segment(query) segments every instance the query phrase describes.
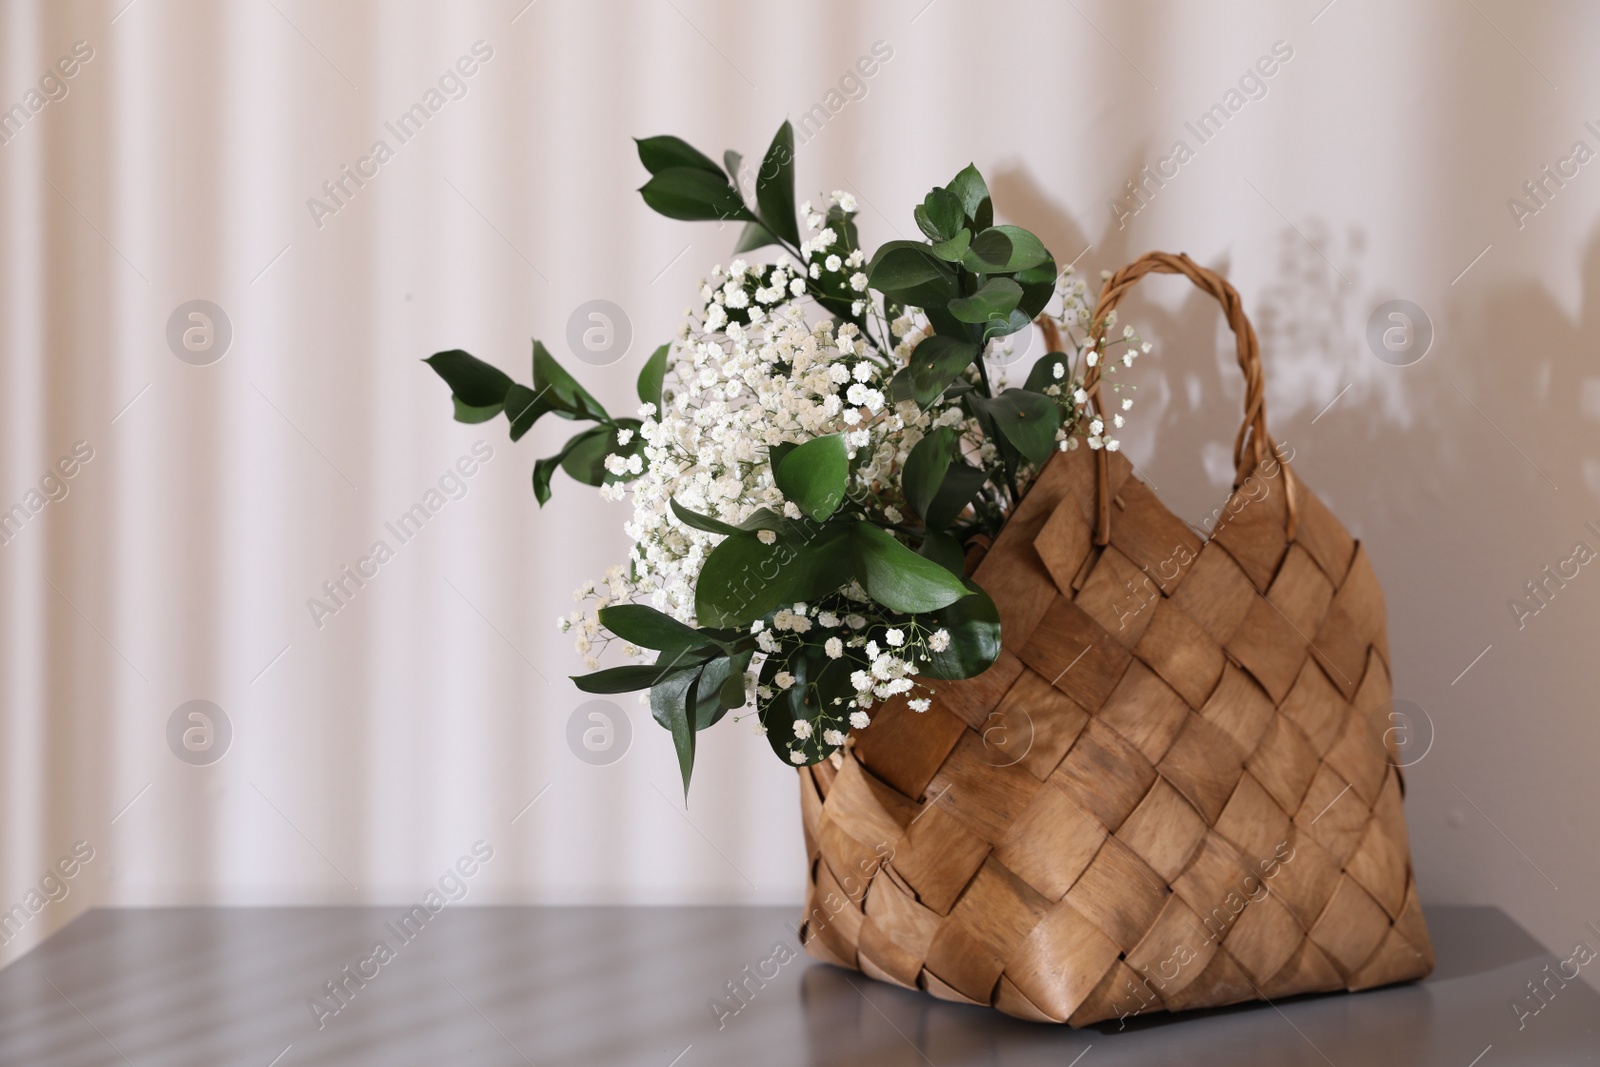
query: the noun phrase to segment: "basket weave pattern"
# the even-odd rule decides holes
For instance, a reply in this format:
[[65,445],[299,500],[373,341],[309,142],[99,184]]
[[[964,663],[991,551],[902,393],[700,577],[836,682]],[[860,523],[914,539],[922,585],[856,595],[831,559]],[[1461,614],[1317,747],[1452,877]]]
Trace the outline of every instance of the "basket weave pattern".
[[1147,257],[1106,283],[1119,293],[1148,271],[1182,272],[1222,299],[1238,337],[1249,393],[1237,451],[1242,477],[1207,541],[1167,510],[1120,454],[1079,450],[1054,456],[973,573],[1002,611],[1003,653],[991,669],[971,681],[938,683],[934,706],[918,715],[900,699],[883,704],[836,768],[826,762],[800,772],[810,883],[803,939],[812,955],[890,982],[1029,1019],[1079,1025],[1155,1010],[1178,1010],[1386,984],[1427,975],[1434,961],[1413,878],[1402,806],[1403,781],[1385,741],[1390,682],[1383,598],[1366,552],[1270,450],[1254,337],[1230,287],[1183,257]]

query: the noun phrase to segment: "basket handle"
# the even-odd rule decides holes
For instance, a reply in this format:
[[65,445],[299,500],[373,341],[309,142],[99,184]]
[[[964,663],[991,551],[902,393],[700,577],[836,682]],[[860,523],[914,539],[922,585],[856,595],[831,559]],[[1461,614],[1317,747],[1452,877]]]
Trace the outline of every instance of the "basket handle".
[[[1264,459],[1275,454],[1276,445],[1267,431],[1263,377],[1257,338],[1236,290],[1219,274],[1197,264],[1185,254],[1150,252],[1122,268],[1104,282],[1090,331],[1098,350],[1104,352],[1106,317],[1135,284],[1149,273],[1182,274],[1218,301],[1237,340],[1237,359],[1245,380],[1244,416],[1235,441],[1236,490]],[[1097,452],[1097,518],[1094,540],[1100,546],[1110,542],[1111,503],[1108,453],[1103,449]],[[1097,414],[1106,419],[1110,414],[1100,398],[1103,358],[1086,371],[1084,386]],[[1298,521],[1293,476],[1283,463],[1287,501],[1287,534],[1292,539]]]

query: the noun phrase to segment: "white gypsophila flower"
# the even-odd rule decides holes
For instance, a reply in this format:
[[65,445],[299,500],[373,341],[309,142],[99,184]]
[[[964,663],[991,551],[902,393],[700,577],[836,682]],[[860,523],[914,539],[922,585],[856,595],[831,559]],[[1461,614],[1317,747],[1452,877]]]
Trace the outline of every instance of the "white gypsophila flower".
[[927,698],[913,698],[908,701],[908,705],[914,712],[921,713],[927,711],[931,705],[931,701]]
[[[769,450],[834,434],[844,435],[851,463],[847,496],[860,515],[893,527],[905,521],[909,509],[899,482],[910,452],[926,434],[946,426],[957,433],[965,460],[996,476],[1003,462],[998,449],[953,398],[938,397],[928,409],[890,399],[888,383],[932,329],[919,308],[876,308],[865,284],[866,252],[848,246],[848,230],[805,206],[801,213],[814,235],[801,243],[799,261],[780,253],[770,262],[735,262],[712,270],[668,351],[662,401],[639,408],[640,428],[616,432],[617,455],[606,457],[604,499],[631,501],[632,515],[624,525],[632,543],[625,566],[612,569],[604,583],[586,583],[574,597],[582,607],[562,623],[589,660],[611,639],[599,624],[595,609],[611,603],[646,603],[689,625],[696,625],[695,594],[701,568],[724,537],[679,521],[672,502],[725,525],[742,526],[762,507],[801,523],[804,515],[775,485]],[[764,658],[784,667],[804,644],[849,664],[852,697],[835,699],[813,719],[817,732],[864,726],[873,703],[907,692],[927,708],[912,675],[952,641],[948,632],[901,629],[854,582],[811,611],[797,605],[770,614],[771,626],[751,625],[759,653],[750,670],[760,672]],[[1108,376],[1151,347],[1121,327],[1127,350],[1121,359],[1100,359],[1104,349],[1083,328],[1116,326],[1112,315],[1096,319],[1093,294],[1068,269],[1056,285],[1065,359],[1056,358],[1045,394],[1061,407],[1060,448],[1120,448],[1107,431],[1108,414],[1091,426],[1082,367],[1101,365]],[[887,352],[859,326],[824,313],[811,322],[796,301],[826,269],[830,292],[849,286],[863,297],[851,303],[851,314],[886,327]],[[796,682],[788,670],[771,673],[772,685],[749,686],[759,711]],[[854,198],[836,193],[827,211],[853,213]],[[1040,469],[1026,464],[1015,475],[1023,493]],[[784,532],[756,529],[762,545],[787,540]],[[1003,515],[1008,503],[999,492],[987,502]],[[807,631],[842,627],[847,632],[806,637]],[[1107,377],[1100,391],[1127,389]],[[968,368],[967,384],[979,385],[977,370]]]
[[811,722],[801,719],[796,719],[793,723],[793,732],[796,738],[802,740],[808,739],[812,736],[813,730],[813,726]]
[[799,750],[791,750],[790,757],[791,762],[797,765],[803,765],[806,761],[806,756],[804,752]]
[[823,742],[830,746],[842,746],[845,742],[846,736],[843,732],[836,729],[828,729],[823,732]]

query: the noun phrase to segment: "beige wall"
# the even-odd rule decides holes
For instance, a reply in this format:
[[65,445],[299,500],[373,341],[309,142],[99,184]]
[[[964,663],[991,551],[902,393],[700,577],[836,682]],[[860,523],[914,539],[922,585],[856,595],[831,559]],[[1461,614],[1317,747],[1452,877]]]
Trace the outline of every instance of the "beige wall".
[[[417,359],[459,345],[525,378],[529,336],[561,343],[570,312],[599,297],[625,307],[637,337],[620,364],[576,372],[607,403],[629,408],[635,371],[733,235],[649,214],[629,136],[675,131],[705,148],[758,154],[784,114],[799,119],[880,39],[894,55],[800,150],[799,189],[856,191],[870,241],[911,233],[911,204],[971,159],[990,176],[1000,211],[1094,274],[1152,248],[1184,251],[1230,275],[1262,329],[1273,431],[1296,448],[1297,468],[1367,545],[1389,594],[1396,695],[1425,708],[1437,731],[1432,751],[1408,771],[1411,842],[1426,899],[1500,904],[1551,945],[1569,945],[1600,912],[1595,722],[1600,571],[1587,566],[1519,631],[1506,602],[1600,523],[1600,369],[1594,354],[1600,162],[1585,165],[1519,226],[1506,201],[1581,140],[1600,150],[1600,79],[1588,53],[1600,16],[1577,3],[1259,4],[825,4],[492,2],[436,4],[113,0],[106,4],[13,2],[0,6],[0,107],[16,102],[80,39],[94,55],[0,152],[0,509],[18,502],[80,440],[94,456],[0,551],[0,899],[15,901],[81,839],[95,855],[0,960],[92,904],[346,902],[415,898],[479,838],[496,850],[471,887],[474,901],[795,901],[803,883],[794,778],[743,725],[708,734],[686,817],[666,736],[632,703],[632,750],[608,767],[583,764],[566,743],[579,663],[551,625],[577,583],[623,556],[622,509],[563,479],[542,512],[527,487],[532,461],[562,440],[554,425],[511,447],[502,427],[452,424],[443,387]],[[1197,519],[1219,503],[1240,391],[1216,313],[1174,279],[1157,279],[1125,312],[1155,340],[1127,449],[1181,513]],[[305,604],[482,438],[494,457],[342,610],[316,627]],[[1369,313],[1395,297],[1426,308],[1437,337],[1421,363],[1385,366],[1363,338]],[[223,307],[234,335],[221,361],[192,367],[168,349],[168,316],[194,298]],[[168,746],[168,718],[193,698],[224,708],[234,735],[220,763],[186,766]],[[494,54],[409,144],[383,129],[481,39]],[[1294,53],[1206,145],[1185,130],[1279,40]],[[1195,155],[1120,229],[1107,200],[1182,137]],[[383,137],[396,154],[319,227],[305,202]]]

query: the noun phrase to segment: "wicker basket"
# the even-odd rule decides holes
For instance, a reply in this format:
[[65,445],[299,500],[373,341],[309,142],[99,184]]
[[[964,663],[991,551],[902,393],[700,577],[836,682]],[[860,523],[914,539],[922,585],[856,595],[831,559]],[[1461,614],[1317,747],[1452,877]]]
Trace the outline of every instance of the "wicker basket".
[[1099,302],[1103,315],[1147,272],[1181,273],[1219,300],[1235,333],[1246,384],[1245,419],[1236,442],[1237,487],[1206,540],[1166,509],[1120,454],[1082,449],[1054,456],[974,572],[1001,609],[1004,649],[994,667],[971,681],[939,684],[934,706],[919,715],[897,700],[881,706],[836,767],[827,762],[800,772],[810,887],[802,937],[812,956],[948,1000],[991,1006],[1014,1016],[1077,1026],[1132,1015],[1381,985],[1427,975],[1434,959],[1411,871],[1398,766],[1385,743],[1390,690],[1384,602],[1368,555],[1278,457],[1267,430],[1257,339],[1233,288],[1183,255],[1149,254],[1109,279]]

